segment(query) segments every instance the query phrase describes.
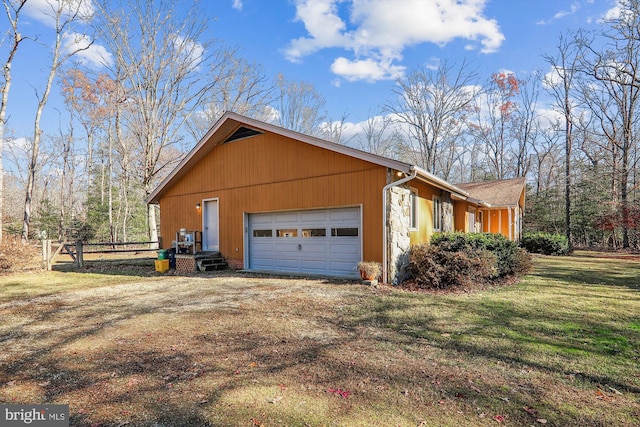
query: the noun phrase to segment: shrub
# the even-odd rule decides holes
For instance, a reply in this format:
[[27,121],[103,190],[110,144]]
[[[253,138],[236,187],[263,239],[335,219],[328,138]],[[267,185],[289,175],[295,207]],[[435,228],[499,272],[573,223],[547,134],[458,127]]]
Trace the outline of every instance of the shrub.
[[411,249],[409,259],[409,270],[412,277],[414,286],[421,289],[442,289],[452,287],[468,287],[474,284],[483,284],[493,280],[508,276],[527,273],[532,267],[531,258],[529,254],[515,243],[498,234],[487,233],[475,234],[453,233],[438,233],[433,236],[430,244],[414,245]]
[[469,287],[475,283],[481,283],[492,277],[495,273],[495,255],[487,251],[481,251],[477,253],[468,250],[450,251],[428,244],[414,245],[410,250],[409,265],[410,273],[414,280],[414,286],[420,289],[441,289],[453,287]]
[[570,251],[570,247],[566,236],[558,234],[553,234],[541,232],[536,232],[532,233],[525,233],[521,242],[521,246],[531,253],[538,253],[548,255],[567,255]]
[[6,237],[0,244],[0,274],[10,273],[11,272],[25,270],[37,270],[42,268],[42,251],[41,247],[35,245],[25,244],[18,238]]
[[444,267],[438,259],[437,254],[441,251],[437,248],[428,244],[412,245],[409,256],[409,272],[414,279],[417,287],[426,289],[431,288],[441,288]]
[[518,271],[518,247],[517,243],[509,240],[501,234],[487,233],[436,233],[431,239],[431,244],[452,252],[464,250],[472,251],[477,254],[481,251],[488,251],[496,255],[495,274],[492,278],[502,277],[514,274]]

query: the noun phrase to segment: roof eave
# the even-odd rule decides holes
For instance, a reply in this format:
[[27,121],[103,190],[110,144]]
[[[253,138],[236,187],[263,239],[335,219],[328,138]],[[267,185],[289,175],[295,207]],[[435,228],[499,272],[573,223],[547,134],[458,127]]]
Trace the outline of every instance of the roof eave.
[[470,197],[470,194],[466,191],[453,185],[423,169],[414,165],[414,169],[418,172],[418,179],[436,186],[440,188],[451,192],[460,196],[458,197],[465,200]]

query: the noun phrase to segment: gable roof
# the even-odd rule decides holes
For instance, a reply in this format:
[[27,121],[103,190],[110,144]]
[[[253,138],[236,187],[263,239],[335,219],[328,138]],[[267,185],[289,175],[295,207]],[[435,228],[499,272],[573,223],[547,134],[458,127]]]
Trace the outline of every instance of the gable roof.
[[408,174],[416,171],[416,179],[451,192],[454,197],[463,200],[468,200],[473,203],[489,206],[479,198],[471,197],[467,190],[449,183],[418,167],[407,163],[374,154],[290,130],[231,112],[225,112],[222,116],[192,149],[146,199],[147,204],[158,203],[163,194],[176,182],[181,178],[198,162],[216,147],[228,141],[249,137],[258,133],[270,132],[318,147],[366,161]]
[[456,184],[457,187],[465,190],[476,197],[488,203],[493,207],[504,206],[518,206],[520,198],[525,187],[526,178],[518,178],[502,180]]
[[269,132],[287,137],[315,146],[354,157],[407,173],[411,171],[411,165],[406,163],[383,157],[300,133],[231,112],[225,112],[222,116],[169,174],[147,198],[146,203],[157,203],[161,197],[172,185],[189,171],[191,167],[203,158],[217,146],[229,140],[241,139],[237,137],[240,133],[250,136],[254,132],[260,133]]

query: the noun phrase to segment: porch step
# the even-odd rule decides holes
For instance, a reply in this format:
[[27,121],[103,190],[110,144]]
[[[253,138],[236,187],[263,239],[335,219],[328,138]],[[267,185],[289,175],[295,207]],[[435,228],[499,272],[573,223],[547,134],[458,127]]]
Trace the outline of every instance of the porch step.
[[220,252],[209,252],[207,253],[201,253],[196,256],[196,265],[198,270],[202,272],[207,271],[219,270],[223,270],[227,268],[228,264],[225,259]]

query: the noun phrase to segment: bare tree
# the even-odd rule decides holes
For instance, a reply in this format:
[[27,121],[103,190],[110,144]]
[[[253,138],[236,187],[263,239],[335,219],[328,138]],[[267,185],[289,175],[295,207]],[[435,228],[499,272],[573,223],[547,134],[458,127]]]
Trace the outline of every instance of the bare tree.
[[477,116],[476,122],[469,124],[472,133],[476,140],[480,141],[484,148],[484,155],[493,179],[503,179],[507,177],[509,160],[508,156],[514,139],[513,125],[518,108],[516,97],[519,93],[520,82],[513,73],[506,72],[494,73],[476,108]]
[[365,151],[386,157],[395,157],[397,147],[402,141],[402,136],[398,130],[393,128],[394,122],[392,116],[388,115],[375,115],[369,117],[365,123],[361,134],[359,137],[359,146]]
[[188,124],[191,132],[195,140],[199,140],[225,111],[233,111],[237,113],[262,120],[268,120],[270,113],[269,105],[275,96],[273,85],[270,85],[260,66],[254,63],[250,63],[240,56],[238,49],[222,48],[215,54],[208,78],[211,80],[211,86],[205,97],[205,104],[201,111],[191,115]]
[[321,136],[322,130],[321,126],[326,120],[326,114],[324,110],[326,102],[325,98],[319,94],[311,83],[290,81],[285,79],[284,75],[278,74],[276,81],[277,98],[276,101],[278,105],[277,112],[277,124],[285,128],[305,134]]
[[559,159],[558,155],[561,132],[557,131],[564,126],[558,120],[545,127],[540,126],[539,136],[531,146],[533,153],[533,172],[535,175],[535,195],[539,196],[543,190],[547,190],[550,186],[554,176],[559,167]]
[[538,100],[540,92],[540,84],[541,80],[539,74],[535,73],[527,78],[519,81],[519,89],[517,97],[517,109],[513,123],[514,144],[511,148],[512,151],[511,156],[513,160],[513,175],[517,177],[525,177],[529,171],[531,166],[530,152],[537,143],[540,132],[540,119],[538,111]]
[[64,37],[74,37],[71,28],[77,22],[86,20],[87,7],[84,0],[51,0],[47,3],[49,8],[46,14],[54,26],[54,38],[48,75],[44,86],[42,94],[36,94],[38,101],[35,114],[32,143],[28,162],[27,181],[25,194],[24,213],[22,229],[22,240],[26,242],[29,238],[29,231],[31,216],[34,187],[42,133],[40,124],[43,111],[48,102],[50,92],[58,71],[65,62],[74,55],[89,48],[93,42],[87,42],[84,38],[82,44],[75,43],[68,48],[63,47]]
[[20,43],[25,39],[18,30],[20,13],[27,0],[14,1],[10,0],[1,0],[5,10],[9,29],[0,42],[0,47],[6,43],[9,45],[7,56],[2,67],[2,79],[0,82],[0,242],[2,241],[3,231],[3,221],[2,217],[4,196],[3,191],[3,182],[4,170],[2,164],[2,154],[4,146],[6,117],[8,97],[12,81],[12,75],[11,70],[13,61],[18,50]]
[[420,165],[430,172],[435,173],[449,171],[437,171],[437,159],[444,147],[455,147],[456,142],[465,128],[467,115],[472,111],[473,101],[480,91],[476,83],[476,74],[465,60],[459,67],[443,61],[436,70],[423,68],[414,71],[405,78],[398,80],[393,92],[396,98],[385,106],[385,111],[394,115],[398,123],[407,127],[410,138],[416,145],[416,151],[421,154]]
[[[611,104],[615,109],[615,117],[608,118],[616,121],[619,132],[608,136],[619,158],[619,163],[615,170],[619,187],[622,236],[622,246],[627,249],[630,245],[629,238],[629,186],[632,157],[637,141],[635,124],[638,119],[640,96],[640,0],[620,0],[620,15],[606,21],[607,29],[602,33],[605,43],[602,51],[596,51],[591,44],[583,44],[590,54],[582,60],[582,65],[588,75],[597,81],[604,92],[611,99]],[[616,124],[610,122],[609,130]]]
[[571,166],[573,143],[574,105],[575,101],[573,95],[576,84],[580,54],[578,45],[575,37],[569,37],[561,35],[558,43],[556,55],[545,55],[544,59],[551,67],[550,73],[545,76],[544,84],[547,90],[553,97],[556,110],[560,112],[564,122],[564,164],[565,170],[564,174],[565,212],[565,234],[570,245],[572,244],[571,227]]
[[[164,0],[129,0],[126,7],[113,11],[104,2],[100,8],[99,25],[103,32],[103,39],[116,59],[111,71],[118,70],[112,77],[122,89],[122,97],[118,104],[116,126],[116,137],[123,148],[125,137],[133,138],[134,144],[126,147],[133,150],[137,164],[134,170],[139,171],[139,179],[145,196],[151,193],[159,178],[179,159],[162,157],[163,150],[183,142],[185,125],[191,114],[202,107],[207,94],[214,84],[206,73],[211,55],[211,43],[203,40],[207,23],[195,4],[185,11],[179,4]],[[148,205],[147,210],[148,237],[153,241],[157,240],[156,206]],[[119,127],[121,123],[126,126],[126,133]],[[125,110],[124,104],[135,106]]]

